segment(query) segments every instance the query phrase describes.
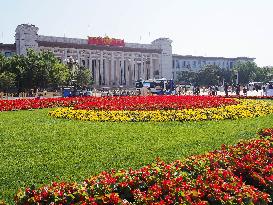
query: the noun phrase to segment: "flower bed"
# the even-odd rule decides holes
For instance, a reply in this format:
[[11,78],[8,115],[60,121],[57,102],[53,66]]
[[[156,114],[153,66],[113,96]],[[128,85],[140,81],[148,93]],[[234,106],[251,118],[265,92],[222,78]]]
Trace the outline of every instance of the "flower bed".
[[273,96],[251,96],[237,95],[230,95],[226,98],[230,98],[243,99],[268,99],[272,100],[273,98]]
[[[167,110],[168,105],[166,100],[163,106],[166,110],[150,110],[151,107],[147,106],[147,110],[135,110],[131,111],[131,107],[128,105],[129,110],[122,111],[118,110],[112,110],[114,106],[101,106],[103,107],[107,107],[111,110],[81,110],[70,108],[60,108],[50,112],[49,115],[55,117],[59,118],[74,119],[88,121],[100,121],[123,122],[153,121],[157,122],[174,121],[189,121],[212,120],[234,119],[250,117],[255,117],[262,116],[268,114],[273,113],[273,106],[267,102],[262,101],[244,100],[236,101],[236,103],[241,102],[235,105],[230,105],[219,107],[214,107],[199,109],[201,108],[191,109],[174,109],[174,104],[181,108],[182,106],[176,104],[171,102],[169,106],[169,110]],[[98,107],[89,102],[87,102],[89,109],[96,107]],[[86,106],[79,105],[75,108],[83,108]],[[214,98],[218,100],[223,98]],[[199,107],[200,103],[196,103],[199,105],[195,107]],[[214,105],[217,103],[210,103]],[[156,105],[151,104],[155,107]],[[120,108],[118,103],[118,108]],[[110,102],[113,100],[109,100]]]
[[123,110],[121,111],[128,110],[132,111],[134,110],[138,111],[143,110],[147,111],[147,110],[151,111],[160,110],[178,110],[187,109],[204,108],[219,107],[229,105],[234,105],[239,103],[236,100],[227,98],[220,97],[206,96],[125,96],[123,97],[111,97],[97,98],[91,101],[85,101],[84,103],[75,105],[74,108],[84,110]]
[[202,155],[191,157],[183,161],[177,161],[167,164],[160,160],[137,170],[126,170],[103,172],[80,183],[57,182],[38,188],[32,187],[21,190],[15,195],[15,204],[91,204],[95,205],[134,204],[150,204],[154,205],[167,204],[190,204],[194,205],[217,204],[258,204],[256,205],[270,204],[273,196],[273,129],[267,129],[260,132],[260,139],[256,139],[242,142],[234,146],[224,146],[219,150]]
[[73,98],[46,98],[40,99],[36,98],[30,99],[26,99],[6,100],[0,100],[0,111],[7,111],[20,110],[39,109],[44,108],[63,107],[70,107],[76,105],[74,104],[82,103],[86,101],[90,101],[94,99],[94,97],[77,97]]
[[128,96],[123,97],[86,97],[64,98],[58,98],[28,99],[6,100],[0,100],[0,111],[22,110],[33,109],[47,108],[58,107],[69,107],[73,106],[77,109],[83,109],[108,110],[145,110],[172,109],[176,109],[213,107],[217,107],[225,105],[231,105],[239,103],[232,99],[225,98],[221,97],[201,96],[148,96],[144,97]]

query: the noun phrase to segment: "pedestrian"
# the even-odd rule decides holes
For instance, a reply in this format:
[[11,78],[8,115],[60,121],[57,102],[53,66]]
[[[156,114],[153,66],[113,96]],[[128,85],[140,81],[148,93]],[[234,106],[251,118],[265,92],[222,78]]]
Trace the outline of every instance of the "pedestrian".
[[238,95],[239,97],[240,93],[240,86],[241,85],[237,84],[236,89],[236,95]]
[[267,95],[266,94],[266,86],[264,84],[262,88],[263,92],[263,96]]
[[227,83],[225,83],[224,88],[225,96],[228,97],[228,87]]
[[243,88],[243,92],[244,96],[247,96],[247,87],[245,85]]

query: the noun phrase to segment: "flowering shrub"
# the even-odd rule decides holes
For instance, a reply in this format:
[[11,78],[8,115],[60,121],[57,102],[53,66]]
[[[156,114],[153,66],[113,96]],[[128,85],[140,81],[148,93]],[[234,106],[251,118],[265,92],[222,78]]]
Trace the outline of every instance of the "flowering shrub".
[[143,110],[147,111],[156,110],[176,110],[187,109],[204,108],[219,107],[229,105],[234,105],[239,103],[235,100],[221,97],[205,96],[125,96],[121,97],[109,97],[97,98],[91,101],[85,101],[84,103],[75,105],[74,108],[84,110],[132,110],[130,111],[136,110],[138,111]]
[[226,98],[230,98],[243,99],[273,99],[273,96],[251,96],[237,95],[230,95]]
[[0,111],[20,110],[33,109],[45,108],[60,107],[69,107],[73,106],[77,109],[85,109],[92,110],[90,109],[101,110],[143,110],[182,109],[198,108],[213,107],[217,107],[225,105],[231,105],[239,103],[232,99],[225,98],[221,97],[201,96],[138,96],[140,97],[132,96],[125,96],[123,97],[86,97],[64,98],[55,98],[33,99],[2,100],[0,100]]
[[15,195],[15,204],[89,204],[98,205],[133,204],[137,205],[146,204],[156,205],[171,204],[201,205],[212,204],[243,204],[248,205],[255,204],[259,205],[270,204],[273,196],[273,129],[267,129],[259,132],[261,137],[258,139],[242,142],[234,146],[222,146],[222,149],[202,155],[191,157],[183,161],[178,161],[168,164],[158,159],[156,162],[136,170],[126,170],[103,172],[96,176],[90,178],[81,183],[54,182],[50,185],[43,186],[39,188],[32,187],[21,190]]
[[50,98],[36,99],[38,98],[32,99],[26,99],[6,100],[0,100],[0,111],[6,111],[19,110],[38,109],[44,108],[63,107],[70,107],[76,105],[74,104],[82,103],[86,101],[89,101],[94,99],[94,97],[78,97],[74,98]]
[[[89,121],[105,121],[120,122],[153,121],[159,122],[170,121],[189,121],[212,120],[235,119],[241,118],[262,116],[268,114],[273,113],[273,106],[267,102],[261,101],[246,100],[242,100],[236,105],[231,105],[219,107],[189,109],[185,109],[155,110],[148,110],[152,108],[147,105],[148,109],[146,110],[133,110],[132,112],[129,105],[129,110],[122,111],[118,110],[112,110],[113,107],[104,104],[100,107],[107,107],[111,110],[79,110],[71,108],[60,108],[53,111],[48,114],[50,115],[59,118],[73,119]],[[93,102],[87,102],[88,106],[93,108],[98,106],[97,105],[92,107]],[[165,102],[164,108],[167,108],[168,104],[169,103]],[[118,108],[125,106],[117,103]],[[76,108],[85,107],[82,105],[77,105]],[[180,105],[174,104],[178,107],[180,108],[184,105],[178,106]],[[170,107],[172,108],[175,106],[171,103]],[[214,101],[214,105],[216,104]]]

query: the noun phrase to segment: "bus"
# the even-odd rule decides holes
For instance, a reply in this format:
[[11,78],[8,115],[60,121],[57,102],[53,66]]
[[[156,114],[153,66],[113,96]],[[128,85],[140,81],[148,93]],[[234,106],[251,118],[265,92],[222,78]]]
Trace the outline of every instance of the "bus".
[[160,95],[167,94],[172,94],[175,90],[175,85],[173,80],[167,80],[166,78],[162,78],[160,79],[156,79],[144,80],[140,80],[136,81],[136,89],[139,90],[144,87],[146,87],[152,92],[150,93]]

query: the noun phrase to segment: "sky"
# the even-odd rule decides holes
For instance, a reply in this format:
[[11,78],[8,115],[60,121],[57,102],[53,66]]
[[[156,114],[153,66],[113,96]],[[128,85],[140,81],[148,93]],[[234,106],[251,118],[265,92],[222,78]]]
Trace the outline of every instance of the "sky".
[[87,38],[87,36],[106,36],[123,39],[127,42],[138,43],[149,43],[154,40],[161,37],[168,37],[173,41],[172,45],[173,53],[183,55],[194,55],[224,57],[236,57],[243,56],[256,58],[256,63],[260,66],[264,66],[273,65],[273,0],[42,0],[0,0],[0,43],[14,43],[15,30],[17,25],[25,23],[33,24],[39,27],[38,35],[63,36],[77,38]]

